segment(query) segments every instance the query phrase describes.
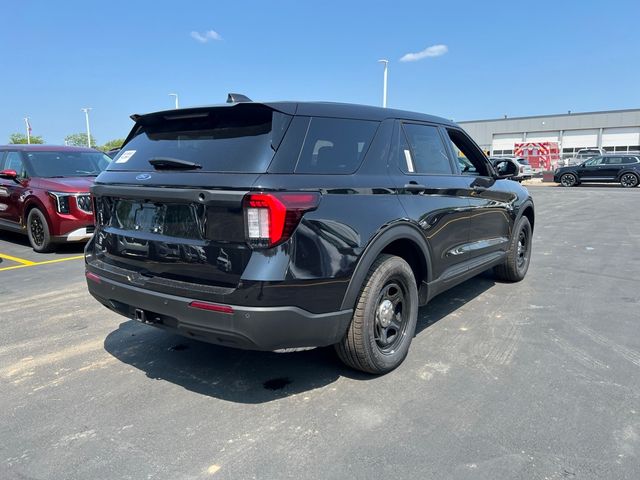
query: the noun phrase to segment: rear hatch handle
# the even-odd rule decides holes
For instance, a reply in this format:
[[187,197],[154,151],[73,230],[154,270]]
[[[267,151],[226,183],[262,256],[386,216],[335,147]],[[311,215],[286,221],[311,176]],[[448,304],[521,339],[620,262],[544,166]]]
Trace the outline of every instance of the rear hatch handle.
[[168,157],[155,157],[148,160],[148,164],[149,163],[157,170],[184,169],[184,170],[191,169],[201,169],[202,165],[194,162],[185,160]]

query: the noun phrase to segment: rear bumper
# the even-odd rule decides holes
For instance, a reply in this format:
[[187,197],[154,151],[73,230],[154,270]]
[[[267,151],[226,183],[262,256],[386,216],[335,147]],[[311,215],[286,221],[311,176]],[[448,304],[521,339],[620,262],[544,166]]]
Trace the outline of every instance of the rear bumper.
[[352,314],[352,310],[315,314],[293,306],[281,307],[253,307],[231,306],[232,313],[204,310],[190,306],[193,299],[150,291],[91,274],[87,281],[90,294],[108,308],[124,316],[144,322],[189,337],[212,343],[231,347],[256,350],[273,350],[287,348],[325,346],[339,342],[347,330]]

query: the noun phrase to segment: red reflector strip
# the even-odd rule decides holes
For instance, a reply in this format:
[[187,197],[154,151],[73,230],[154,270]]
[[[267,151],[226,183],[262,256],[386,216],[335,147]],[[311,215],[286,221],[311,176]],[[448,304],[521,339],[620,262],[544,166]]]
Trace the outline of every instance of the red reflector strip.
[[99,284],[101,283],[101,278],[97,275],[91,272],[87,271],[85,274],[87,279],[91,280]]
[[218,312],[228,314],[232,314],[235,312],[231,306],[215,304],[206,302],[197,301],[193,301],[189,303],[189,307],[205,310]]

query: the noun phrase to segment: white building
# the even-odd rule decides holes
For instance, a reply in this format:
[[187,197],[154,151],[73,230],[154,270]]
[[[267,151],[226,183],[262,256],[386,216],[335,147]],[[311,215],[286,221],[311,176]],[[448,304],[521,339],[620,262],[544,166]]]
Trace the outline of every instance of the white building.
[[492,155],[513,155],[514,143],[544,141],[558,142],[563,157],[572,156],[578,149],[600,147],[612,152],[640,151],[640,109],[621,110],[564,114],[458,122],[484,150],[490,151]]

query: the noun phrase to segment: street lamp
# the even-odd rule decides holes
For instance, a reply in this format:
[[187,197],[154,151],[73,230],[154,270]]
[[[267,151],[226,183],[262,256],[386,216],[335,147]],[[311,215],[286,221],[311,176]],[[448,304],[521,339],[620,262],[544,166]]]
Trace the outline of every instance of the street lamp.
[[387,108],[387,86],[388,64],[388,60],[386,59],[382,59],[377,61],[384,64],[383,83],[383,108]]
[[170,93],[169,96],[173,96],[175,99],[175,109],[178,109],[179,107],[179,103],[178,94],[176,93]]
[[91,136],[90,132],[89,115],[89,111],[93,109],[90,107],[80,109],[85,113],[86,124],[87,136],[87,144],[90,149],[91,147]]

